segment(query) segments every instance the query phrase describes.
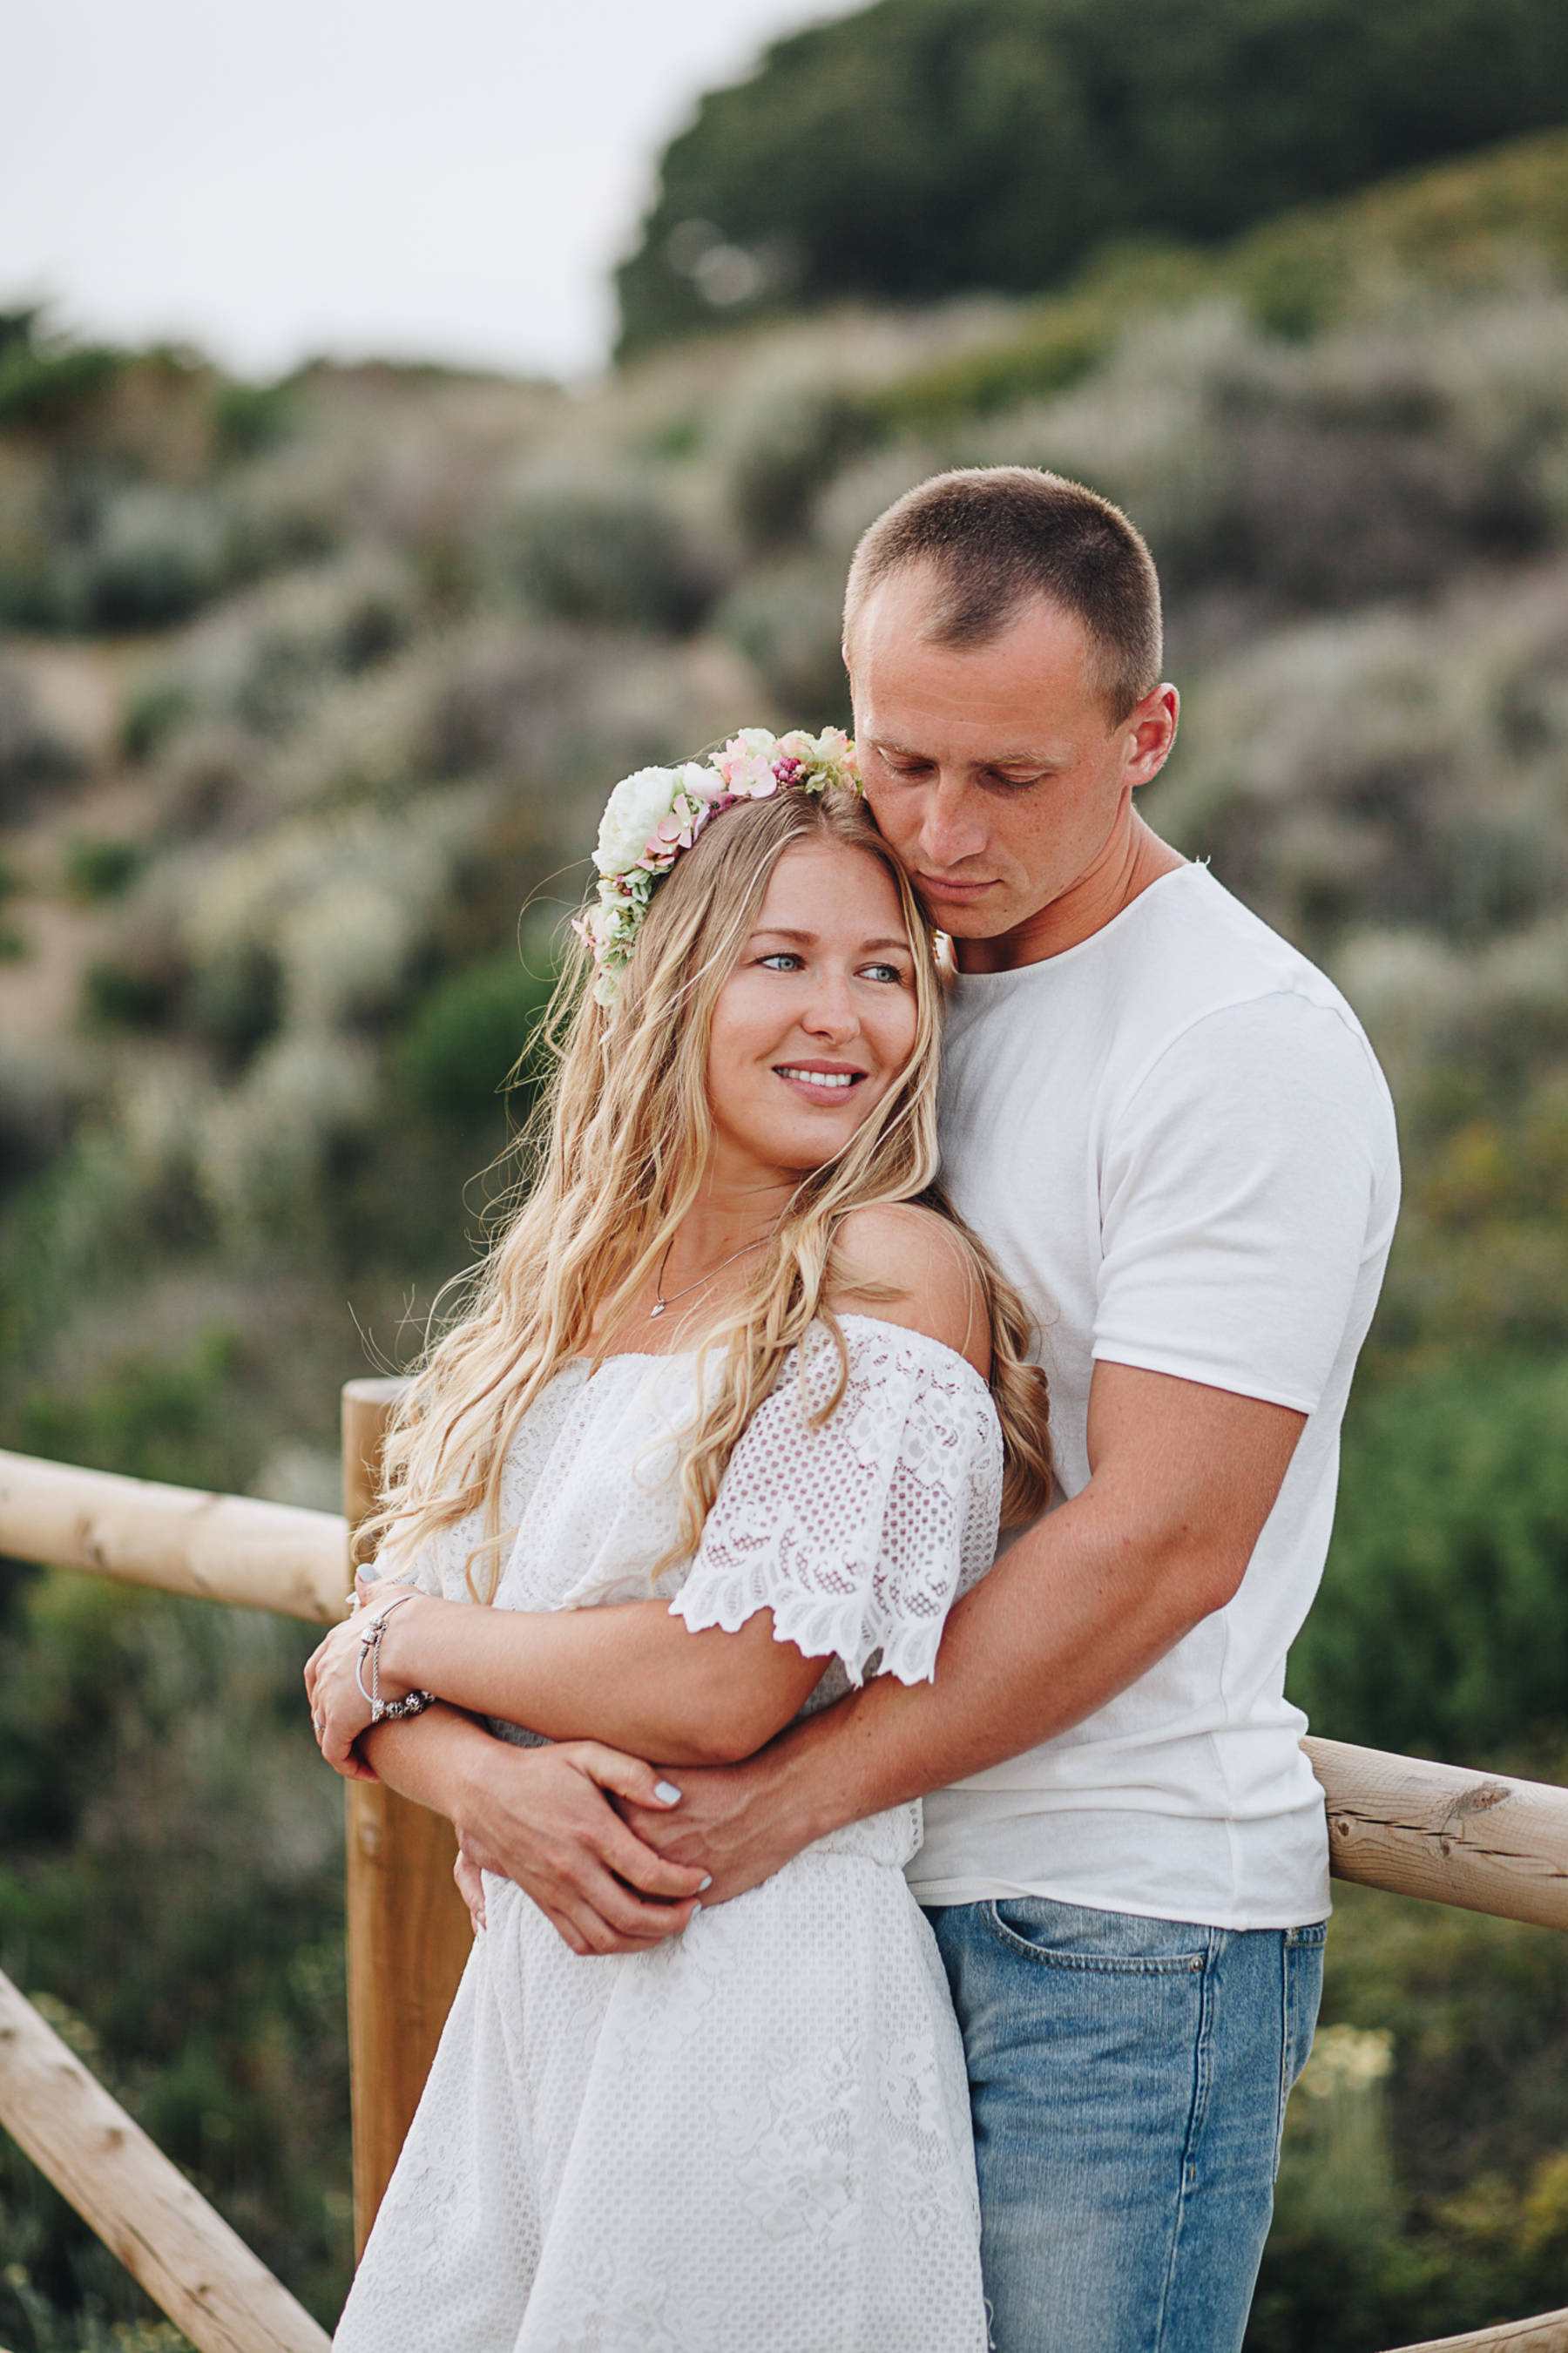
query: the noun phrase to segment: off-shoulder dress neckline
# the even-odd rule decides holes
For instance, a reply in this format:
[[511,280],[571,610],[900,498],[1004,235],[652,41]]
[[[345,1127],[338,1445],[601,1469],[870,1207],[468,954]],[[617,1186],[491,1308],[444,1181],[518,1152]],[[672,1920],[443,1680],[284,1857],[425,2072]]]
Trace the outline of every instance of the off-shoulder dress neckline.
[[[989,1395],[989,1383],[963,1354],[917,1326],[895,1323],[884,1318],[851,1312],[838,1316],[841,1326],[860,1325],[920,1343],[959,1366],[968,1377]],[[612,1365],[622,1363],[655,1364],[661,1363],[677,1364],[693,1362],[700,1351],[699,1345],[682,1349],[657,1351],[619,1350],[596,1360],[583,1354],[566,1360],[570,1366],[587,1367],[590,1380]]]

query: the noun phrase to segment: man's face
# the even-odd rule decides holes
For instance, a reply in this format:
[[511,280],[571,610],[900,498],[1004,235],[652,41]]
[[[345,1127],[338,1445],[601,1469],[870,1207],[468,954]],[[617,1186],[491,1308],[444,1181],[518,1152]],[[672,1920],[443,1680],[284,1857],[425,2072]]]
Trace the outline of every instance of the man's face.
[[1032,918],[1095,883],[1125,852],[1131,790],[1158,772],[1174,738],[1175,690],[1161,687],[1116,724],[1092,670],[1089,637],[1078,618],[1046,599],[1032,600],[995,640],[956,650],[933,640],[931,576],[912,566],[880,582],[862,607],[847,649],[861,777],[879,826],[903,861],[935,924],[956,939],[992,940],[1026,928]]

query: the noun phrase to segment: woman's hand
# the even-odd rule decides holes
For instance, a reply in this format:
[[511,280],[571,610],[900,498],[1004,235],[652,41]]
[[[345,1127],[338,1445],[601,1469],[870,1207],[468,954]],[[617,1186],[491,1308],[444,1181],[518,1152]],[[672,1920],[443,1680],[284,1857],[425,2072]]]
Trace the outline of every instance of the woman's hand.
[[[360,1687],[361,1648],[373,1597],[384,1606],[400,1592],[416,1594],[418,1599],[400,1603],[397,1615],[410,1614],[429,1599],[415,1588],[369,1580],[356,1575],[356,1613],[331,1629],[308,1662],[304,1672],[315,1733],[324,1759],[343,1778],[375,1780],[375,1771],[354,1754],[354,1742],[372,1722],[372,1706]],[[388,1702],[402,1698],[414,1684],[391,1675],[383,1668],[379,1679],[380,1696]]]
[[457,1811],[460,1852],[454,1875],[477,1926],[485,1924],[481,1868],[514,1881],[546,1915],[568,1947],[579,1956],[646,1950],[685,1929],[710,1882],[706,1868],[665,1862],[634,1837],[605,1799],[634,1803],[649,1814],[667,1814],[680,1804],[680,1790],[645,1763],[595,1741],[574,1741],[522,1749],[500,1742],[481,1778],[470,1780]]

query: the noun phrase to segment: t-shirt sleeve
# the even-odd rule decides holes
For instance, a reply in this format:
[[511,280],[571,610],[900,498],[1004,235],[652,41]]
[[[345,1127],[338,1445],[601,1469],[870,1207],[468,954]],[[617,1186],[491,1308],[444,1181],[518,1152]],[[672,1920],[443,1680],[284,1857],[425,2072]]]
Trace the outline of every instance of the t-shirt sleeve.
[[1388,1093],[1364,1039],[1334,1008],[1286,992],[1218,1010],[1192,1025],[1163,1050],[1115,1116],[1101,1166],[1102,1252],[1093,1342],[1094,1357],[1174,1376],[1310,1413],[1319,1403],[1342,1345],[1358,1280],[1368,1257],[1385,1247],[1397,1198],[1396,1150]]
[[857,1685],[870,1668],[910,1683],[931,1678],[946,1613],[957,1593],[986,1569],[994,1555],[1002,1486],[1002,1437],[989,1390],[970,1367],[922,1335],[857,1317],[845,1322],[850,1372],[844,1398],[825,1425],[813,1427],[814,1415],[831,1395],[838,1360],[826,1333],[810,1335],[804,1359],[790,1359],[731,1455],[690,1570],[670,1608],[693,1631],[716,1626],[732,1633],[763,1608],[773,1610],[775,1634],[810,1657],[837,1658]]

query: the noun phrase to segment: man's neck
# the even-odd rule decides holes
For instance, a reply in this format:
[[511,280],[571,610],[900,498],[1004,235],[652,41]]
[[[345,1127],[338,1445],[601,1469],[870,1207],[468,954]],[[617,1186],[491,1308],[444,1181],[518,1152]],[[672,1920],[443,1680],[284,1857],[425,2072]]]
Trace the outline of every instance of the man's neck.
[[1120,828],[1092,866],[1058,896],[1006,933],[985,938],[954,939],[955,965],[961,973],[994,973],[1019,968],[1054,957],[1101,931],[1153,882],[1187,863],[1149,828],[1134,811],[1124,828]]

